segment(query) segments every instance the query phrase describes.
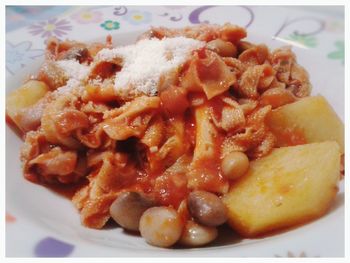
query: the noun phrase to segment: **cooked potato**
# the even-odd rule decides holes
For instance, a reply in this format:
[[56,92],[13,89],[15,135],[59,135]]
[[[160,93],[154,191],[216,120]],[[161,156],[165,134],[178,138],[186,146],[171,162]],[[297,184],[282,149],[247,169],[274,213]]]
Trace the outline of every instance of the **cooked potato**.
[[338,190],[337,185],[339,179],[340,159],[339,145],[333,141],[280,148],[274,150],[267,157],[250,162],[250,171],[231,186],[230,191],[224,196],[223,200],[228,209],[228,222],[237,232],[246,237],[254,237],[281,228],[291,226],[314,219],[324,214],[330,206]]
[[303,98],[295,103],[288,104],[274,110],[268,116],[267,121],[272,131],[277,136],[277,146],[288,146],[304,143],[323,142],[321,141],[333,140],[337,141],[340,147],[341,153],[344,153],[344,125],[340,119],[324,97],[320,96]]
[[44,82],[35,80],[30,80],[24,84],[19,88],[15,90],[8,95],[6,99],[6,113],[17,126],[20,126],[16,117],[20,111],[20,110],[24,109],[33,105],[46,94],[49,90],[48,86]]

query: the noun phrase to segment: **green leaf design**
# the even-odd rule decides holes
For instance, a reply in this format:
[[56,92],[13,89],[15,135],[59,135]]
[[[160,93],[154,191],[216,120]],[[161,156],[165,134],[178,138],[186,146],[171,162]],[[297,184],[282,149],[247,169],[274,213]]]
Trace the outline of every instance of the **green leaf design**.
[[328,54],[328,58],[333,59],[342,59],[343,57],[343,53],[338,51],[333,51],[335,52],[332,52]]
[[302,35],[298,34],[294,32],[295,33],[291,34],[286,38],[292,41],[296,42],[310,48],[313,48],[317,46],[318,44],[317,40],[314,36]]
[[344,41],[336,41],[334,44],[336,50],[329,53],[327,56],[329,59],[338,60],[340,60],[344,65],[345,53]]

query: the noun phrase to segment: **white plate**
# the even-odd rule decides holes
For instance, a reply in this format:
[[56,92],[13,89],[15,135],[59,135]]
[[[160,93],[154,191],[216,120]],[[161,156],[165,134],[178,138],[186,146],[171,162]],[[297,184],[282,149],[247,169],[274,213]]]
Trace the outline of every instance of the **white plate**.
[[[19,153],[22,142],[7,126],[6,135],[6,209],[15,219],[9,216],[6,226],[6,256],[70,256],[74,257],[145,256],[181,256],[214,257],[223,256],[246,257],[297,257],[301,256],[316,257],[344,257],[344,191],[342,182],[336,201],[329,212],[321,218],[310,223],[272,236],[259,239],[241,239],[228,228],[221,229],[221,237],[213,244],[205,248],[187,249],[162,249],[149,246],[139,236],[127,234],[119,228],[108,228],[100,230],[93,230],[81,226],[78,213],[70,201],[41,186],[33,184],[25,180],[22,175]],[[312,83],[314,87],[313,94],[322,94],[328,99],[340,117],[344,120],[344,71],[341,65],[330,64],[328,60],[309,50],[293,47],[293,51],[297,54],[298,61],[309,71]],[[23,79],[38,68],[43,60],[37,60],[29,66],[6,79],[6,93],[20,85]],[[285,44],[266,36],[255,35],[249,35],[248,40],[265,43],[270,47],[278,47]],[[134,41],[139,31],[116,34],[119,43],[130,43]]]

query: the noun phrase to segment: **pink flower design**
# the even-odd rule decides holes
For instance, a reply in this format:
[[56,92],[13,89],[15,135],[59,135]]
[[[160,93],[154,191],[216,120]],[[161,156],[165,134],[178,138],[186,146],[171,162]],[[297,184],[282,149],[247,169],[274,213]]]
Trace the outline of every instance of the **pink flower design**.
[[102,13],[98,11],[94,11],[86,10],[74,14],[70,17],[78,23],[80,24],[97,23],[101,22],[102,18]]
[[68,31],[72,30],[72,26],[71,26],[69,21],[65,19],[61,19],[53,18],[46,21],[43,21],[36,24],[30,26],[29,29],[29,33],[30,33],[35,36],[36,35],[41,35],[42,38],[47,38],[53,36],[60,37],[67,34],[67,30]]
[[6,223],[14,223],[16,220],[16,218],[10,214],[8,213],[6,213]]

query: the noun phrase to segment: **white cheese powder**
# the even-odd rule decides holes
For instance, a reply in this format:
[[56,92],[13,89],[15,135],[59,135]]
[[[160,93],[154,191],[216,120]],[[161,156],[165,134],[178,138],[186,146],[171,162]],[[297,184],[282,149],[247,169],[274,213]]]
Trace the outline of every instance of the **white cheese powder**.
[[84,80],[88,75],[90,71],[90,67],[86,65],[81,64],[76,60],[60,60],[55,62],[57,66],[64,70],[67,76],[68,77],[72,79],[79,80]]
[[133,93],[141,93],[152,96],[157,94],[157,90],[160,77],[179,67],[186,62],[191,54],[191,52],[204,46],[204,42],[189,38],[181,37],[176,37],[174,38],[165,38],[161,40],[157,39],[148,39],[142,40],[133,45],[124,46],[111,49],[102,49],[97,55],[97,60],[102,61],[113,61],[114,58],[119,58],[123,59],[121,71],[117,72],[115,78],[115,88],[118,93],[126,94]]
[[63,86],[58,88],[54,91],[57,95],[67,94],[72,92],[74,89],[78,88],[81,84],[81,82],[75,79],[72,78],[67,81],[66,85]]
[[65,94],[72,93],[74,89],[75,89],[82,85],[82,82],[87,79],[88,76],[90,71],[90,67],[86,65],[81,64],[76,60],[60,60],[55,62],[56,66],[57,66],[63,70],[68,78],[66,85],[60,87],[55,91],[55,95],[60,95]]

